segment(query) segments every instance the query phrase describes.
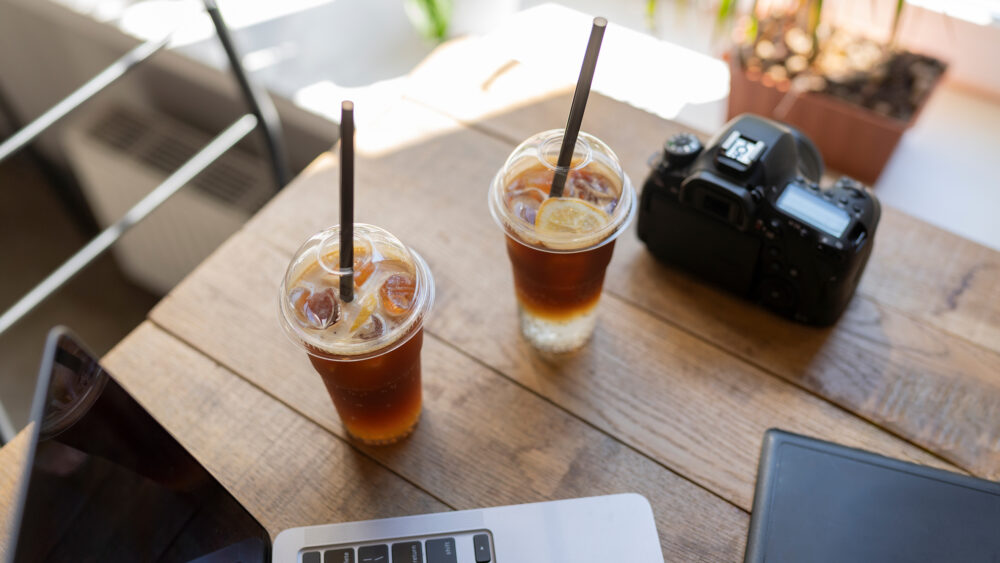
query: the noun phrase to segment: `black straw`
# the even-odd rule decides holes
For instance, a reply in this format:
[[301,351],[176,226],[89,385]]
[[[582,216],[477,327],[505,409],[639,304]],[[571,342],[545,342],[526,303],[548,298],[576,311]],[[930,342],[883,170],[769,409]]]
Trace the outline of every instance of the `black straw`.
[[585,56],[576,87],[557,163],[556,171],[550,191],[549,197],[561,197],[563,192],[568,173],[591,87],[602,40],[607,23],[606,19],[602,17],[595,17]]
[[343,302],[352,302],[353,296],[353,234],[354,182],[354,104],[350,101],[343,101],[342,106],[341,125],[340,164],[340,267],[342,274],[340,280],[340,297]]

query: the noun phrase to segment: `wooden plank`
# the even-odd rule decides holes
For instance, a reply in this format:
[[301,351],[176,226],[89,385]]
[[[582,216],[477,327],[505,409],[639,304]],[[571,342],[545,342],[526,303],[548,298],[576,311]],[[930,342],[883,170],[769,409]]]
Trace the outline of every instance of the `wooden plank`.
[[[861,284],[860,293],[918,320],[1000,352],[1000,253],[933,226],[890,207],[884,207],[873,256]],[[512,61],[497,43],[482,39],[463,38],[435,50],[410,76],[406,96],[515,144],[537,131],[563,126],[570,103],[572,85],[541,68]],[[583,128],[607,142],[623,160],[626,170],[639,187],[648,173],[647,160],[671,134],[684,130],[680,126],[597,94],[590,99]]]
[[110,373],[207,467],[273,535],[288,527],[447,510],[445,505],[371,461],[334,436],[188,346],[147,322],[139,327],[108,354],[103,363]]
[[[788,323],[655,263],[633,233],[620,238],[611,269],[628,272],[628,276],[609,276],[606,290],[791,381],[831,400],[985,477],[1000,477],[1000,316],[1000,254],[886,207],[871,260],[857,295],[844,319],[833,329],[813,329]],[[462,120],[476,120],[476,126],[512,144],[537,130],[557,125],[570,101],[568,93],[544,97],[545,82],[530,68],[452,45],[435,54],[414,74],[414,97]],[[671,134],[681,127],[597,94],[591,100],[584,126],[616,148],[633,180],[641,183],[647,173],[646,159]],[[537,101],[524,106],[518,96]],[[477,80],[496,86],[484,89]],[[499,114],[500,108],[513,106],[512,110]]]
[[27,453],[27,449],[29,437],[28,428],[20,432],[8,443],[0,449],[0,559],[6,560],[8,553],[10,527],[13,525],[14,512]]
[[[473,131],[448,129],[449,120],[414,106],[405,110],[411,125],[421,119],[447,127],[399,150],[368,153],[369,137],[359,132],[357,217],[382,217],[381,223],[419,250],[429,262],[437,282],[438,300],[430,325],[431,333],[739,506],[750,509],[760,440],[767,427],[779,426],[934,465],[936,459],[829,404],[760,371],[621,300],[606,296],[601,328],[592,344],[580,354],[559,360],[545,360],[526,347],[517,331],[512,287],[501,235],[489,218],[482,194],[491,173],[482,164],[499,161],[510,147]],[[280,397],[303,397],[289,404],[299,405],[309,396],[298,377],[277,377],[259,368],[291,345],[275,337],[273,347],[258,337],[247,359],[214,336],[225,330],[207,319],[229,318],[231,326],[266,325],[266,330],[278,335],[274,299],[281,273],[294,247],[335,216],[336,171],[331,158],[325,158],[288,189],[154,311],[153,319],[192,342],[200,342],[211,355]],[[273,257],[264,242],[242,242],[248,232],[262,235],[277,249]],[[226,272],[241,271],[238,283],[228,281]],[[253,271],[243,265],[252,259]]]
[[[869,269],[862,281],[861,291],[886,305],[991,349],[1000,351],[1000,253],[890,208],[883,215],[882,222]],[[1000,366],[994,365],[993,375],[1000,375]]]
[[[400,444],[388,447],[356,447],[456,509],[632,491],[645,495],[653,506],[663,549],[669,560],[738,560],[742,552],[748,523],[746,513],[581,421],[462,354],[430,334],[425,334],[423,353],[424,414],[415,434]],[[243,376],[337,435],[346,436],[318,375],[313,370],[304,353],[287,340],[278,325],[274,305],[279,281],[290,254],[245,231],[232,238],[153,311],[153,320],[190,343],[195,343],[219,362]],[[243,268],[247,257],[252,256],[253,268]],[[238,283],[231,283],[234,270],[240,272]]]

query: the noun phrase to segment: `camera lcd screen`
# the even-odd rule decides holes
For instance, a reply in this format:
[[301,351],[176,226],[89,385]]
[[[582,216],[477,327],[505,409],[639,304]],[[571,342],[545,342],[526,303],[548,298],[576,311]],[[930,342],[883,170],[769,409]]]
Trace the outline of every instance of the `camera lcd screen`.
[[850,223],[850,217],[846,211],[820,198],[815,196],[796,184],[789,184],[776,202],[777,208],[794,217],[835,237],[839,238]]

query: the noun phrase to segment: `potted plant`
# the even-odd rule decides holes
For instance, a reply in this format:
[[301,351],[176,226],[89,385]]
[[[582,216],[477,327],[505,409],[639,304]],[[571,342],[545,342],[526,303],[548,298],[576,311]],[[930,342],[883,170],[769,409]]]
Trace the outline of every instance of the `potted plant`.
[[795,0],[780,8],[760,8],[755,0],[747,14],[737,14],[736,0],[722,0],[717,16],[720,22],[732,21],[741,16],[734,30],[735,44],[729,56],[731,79],[728,113],[730,117],[746,112],[769,116],[796,126],[815,142],[829,167],[870,184],[874,183],[905,130],[912,125],[944,71],[945,64],[936,59],[899,49],[894,42],[904,4],[903,0],[895,0],[890,39],[884,42],[875,41],[823,22],[823,0]]

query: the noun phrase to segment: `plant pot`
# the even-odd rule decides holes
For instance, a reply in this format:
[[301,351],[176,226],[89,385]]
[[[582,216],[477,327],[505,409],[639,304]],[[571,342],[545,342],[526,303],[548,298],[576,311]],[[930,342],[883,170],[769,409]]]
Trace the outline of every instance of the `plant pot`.
[[[869,185],[874,184],[903,134],[918,117],[929,96],[925,96],[910,119],[906,121],[892,118],[824,93],[808,92],[796,95],[782,104],[789,91],[773,85],[765,85],[759,76],[752,76],[742,68],[736,55],[729,58],[731,86],[728,104],[728,117],[731,118],[742,113],[754,113],[793,125],[813,141],[820,151],[828,169],[848,175]],[[781,115],[774,115],[779,104],[783,105]]]

